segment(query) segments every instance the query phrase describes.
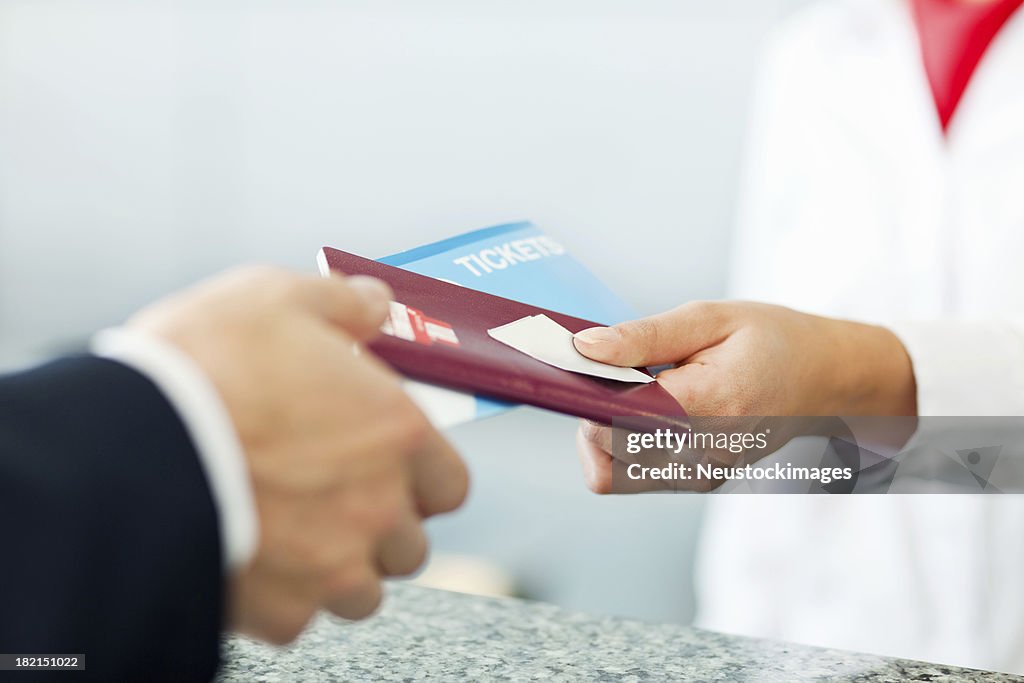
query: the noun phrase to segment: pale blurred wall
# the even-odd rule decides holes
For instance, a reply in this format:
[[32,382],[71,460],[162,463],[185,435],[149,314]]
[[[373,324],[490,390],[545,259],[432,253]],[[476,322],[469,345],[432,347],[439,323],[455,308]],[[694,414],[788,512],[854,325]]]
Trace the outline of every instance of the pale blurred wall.
[[534,0],[498,3],[475,0],[341,0],[337,2],[150,2],[0,1],[0,334],[8,361],[15,351],[73,339],[119,319],[152,297],[229,264],[255,259],[309,269],[315,250],[325,242],[374,256],[474,227],[519,218],[534,219],[569,244],[574,252],[643,312],[721,292],[745,107],[757,42],[769,23],[796,2],[761,0]]
[[[311,270],[316,249],[326,243],[373,257],[476,227],[525,217],[540,223],[642,312],[722,294],[748,93],[759,41],[772,21],[803,2],[796,0],[519,0],[515,2],[384,0],[210,2],[8,1],[0,2],[0,367],[69,347],[163,293],[231,264],[255,259]],[[435,526],[440,547],[486,555],[510,567],[532,594],[575,606],[655,618],[687,618],[692,606],[688,582],[699,500],[681,497],[602,501],[583,492],[571,451],[572,421],[527,411],[456,431],[455,438],[473,464],[477,487],[468,510]],[[615,579],[640,572],[645,579],[631,589]],[[671,517],[662,526],[644,524],[658,515]]]

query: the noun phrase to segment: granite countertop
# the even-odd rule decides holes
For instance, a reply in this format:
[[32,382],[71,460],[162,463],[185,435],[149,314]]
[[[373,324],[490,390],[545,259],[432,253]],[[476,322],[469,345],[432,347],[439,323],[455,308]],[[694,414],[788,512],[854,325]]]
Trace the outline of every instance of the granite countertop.
[[402,583],[391,583],[380,615],[355,624],[321,615],[293,645],[279,649],[236,636],[224,642],[224,661],[219,682],[292,682],[457,680],[566,681],[811,681],[1022,681],[1019,677],[897,659],[731,636],[678,625],[656,625],[623,619],[580,614],[549,605],[512,599],[485,598],[430,589]]

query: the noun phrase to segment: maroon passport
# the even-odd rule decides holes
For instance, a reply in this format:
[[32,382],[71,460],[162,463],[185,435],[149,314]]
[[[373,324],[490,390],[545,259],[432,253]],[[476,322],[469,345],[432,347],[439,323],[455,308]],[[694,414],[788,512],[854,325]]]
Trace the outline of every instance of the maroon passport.
[[368,346],[372,351],[406,377],[444,387],[535,406],[611,425],[612,418],[627,427],[631,418],[644,418],[637,421],[638,428],[651,429],[653,425],[679,429],[689,425],[685,411],[659,383],[636,384],[597,378],[556,368],[491,338],[486,331],[531,315],[544,314],[574,333],[600,324],[470,289],[326,247],[322,250],[330,270],[342,273],[370,275],[388,283],[394,291],[395,300],[406,307],[408,321],[396,335],[383,335]]

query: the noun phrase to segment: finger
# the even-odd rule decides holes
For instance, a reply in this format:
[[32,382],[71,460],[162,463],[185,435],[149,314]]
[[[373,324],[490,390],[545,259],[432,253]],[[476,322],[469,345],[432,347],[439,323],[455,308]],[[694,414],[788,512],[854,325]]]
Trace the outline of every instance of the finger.
[[468,492],[469,476],[465,464],[457,453],[443,437],[430,427],[422,441],[422,445],[412,456],[410,460],[414,496],[416,500],[419,513],[423,518],[457,509],[464,501]]
[[354,576],[350,574],[339,578],[329,596],[324,603],[324,607],[333,614],[346,619],[355,620],[366,618],[374,613],[380,606],[382,599],[382,589],[379,577],[369,566],[365,566]]
[[609,426],[588,420],[580,420],[579,433],[590,442],[608,454],[613,454],[613,429]]
[[577,433],[577,453],[582,467],[585,484],[593,492],[599,494],[611,493],[612,456],[588,438],[586,425],[591,423],[582,423]]
[[308,278],[302,286],[307,299],[316,312],[357,339],[365,341],[376,337],[380,331],[380,327],[388,316],[389,304],[393,295],[389,286],[380,280],[366,276],[343,277],[338,275],[324,278]]
[[727,304],[697,302],[684,305],[670,311],[609,327],[590,328],[574,334],[574,344],[580,353],[595,360],[624,367],[637,367],[679,362],[724,339],[731,331]]
[[598,448],[612,457],[615,461],[621,461],[628,464],[636,462],[638,459],[635,454],[631,454],[625,445],[630,433],[628,429],[604,425],[587,420],[582,420],[580,427],[580,434]]
[[378,568],[382,576],[406,576],[415,572],[425,561],[428,551],[428,541],[418,517],[410,509],[395,529],[380,542],[377,558]]

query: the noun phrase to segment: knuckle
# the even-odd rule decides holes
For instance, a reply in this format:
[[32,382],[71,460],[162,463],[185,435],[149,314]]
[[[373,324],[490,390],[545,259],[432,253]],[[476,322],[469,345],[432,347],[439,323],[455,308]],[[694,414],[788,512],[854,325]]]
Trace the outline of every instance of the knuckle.
[[700,318],[714,318],[722,313],[724,305],[718,302],[703,300],[696,300],[685,303],[676,310],[684,311],[689,317]]
[[420,541],[414,549],[413,555],[411,557],[411,566],[409,570],[406,574],[412,574],[424,566],[429,556],[430,547],[428,542],[425,537],[421,537]]
[[372,578],[371,572],[366,567],[364,563],[360,562],[338,568],[331,577],[330,584],[330,593],[337,597],[345,597],[357,594],[365,590]]
[[431,502],[429,506],[422,506],[419,513],[425,517],[429,517],[454,511],[460,507],[468,497],[469,487],[469,477],[465,467],[453,473],[445,483],[443,489],[436,492],[436,496]]
[[282,646],[291,643],[302,633],[315,613],[315,609],[312,605],[294,606],[273,617],[270,623],[265,626],[263,636],[274,645]]
[[634,345],[638,345],[642,348],[653,348],[658,345],[659,337],[659,329],[657,324],[653,320],[644,318],[634,321],[625,327],[625,335]]
[[470,486],[470,476],[469,471],[465,463],[459,457],[457,467],[453,476],[453,494],[449,503],[443,507],[442,512],[449,512],[458,508],[465,502],[468,497]]
[[399,446],[403,449],[410,449],[424,441],[430,428],[430,424],[423,413],[411,402],[405,394],[400,391],[395,391],[396,397],[392,399],[392,407],[390,413],[393,417],[394,428],[393,433]]
[[382,594],[379,579],[367,563],[352,568],[338,575],[332,585],[332,596],[329,607],[334,613],[347,619],[357,620],[366,618],[376,612],[382,602]]
[[414,541],[410,541],[404,550],[400,562],[395,563],[389,570],[390,575],[398,577],[408,576],[414,574],[419,568],[423,566],[427,559],[429,554],[429,545],[421,535]]
[[366,598],[359,603],[359,605],[353,608],[348,611],[347,618],[354,620],[360,620],[365,619],[373,615],[380,608],[383,597],[379,590],[372,593],[368,593]]
[[389,487],[389,492],[385,494],[372,515],[372,528],[380,534],[385,535],[394,531],[399,527],[404,513],[409,507],[405,502],[404,497],[398,486]]
[[579,430],[583,439],[596,445],[600,445],[608,427],[589,420],[580,420]]

